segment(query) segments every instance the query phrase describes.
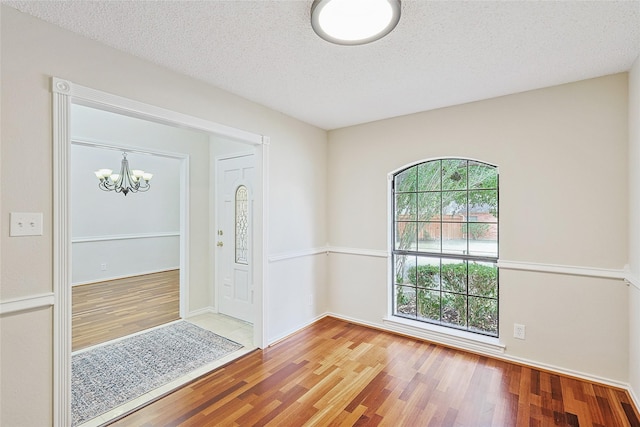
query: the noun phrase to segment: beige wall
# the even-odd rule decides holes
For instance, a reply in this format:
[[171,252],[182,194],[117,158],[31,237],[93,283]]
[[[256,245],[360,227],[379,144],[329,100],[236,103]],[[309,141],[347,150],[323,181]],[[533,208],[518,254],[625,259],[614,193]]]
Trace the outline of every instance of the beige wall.
[[[271,172],[269,177],[271,213],[268,232],[272,238],[268,253],[287,253],[323,246],[326,242],[325,196],[326,192],[326,132],[193,79],[185,77],[78,36],[6,7],[1,6],[1,165],[2,192],[0,201],[2,220],[0,279],[0,300],[4,301],[52,292],[52,120],[50,78],[56,76],[78,84],[270,137]],[[47,426],[52,422],[52,317],[50,307],[34,311],[3,315],[0,326],[0,387],[1,401],[0,426]],[[294,326],[304,324],[327,310],[322,294],[325,286],[322,275],[305,275],[303,280],[277,269],[267,278],[269,294],[286,295],[295,285],[298,292],[317,298],[306,310],[287,311],[288,300],[274,297],[268,303],[266,316],[279,320],[267,324],[267,337],[279,336]],[[40,237],[9,238],[9,212],[44,212],[44,235]],[[324,270],[323,258],[303,258],[286,261],[298,268]],[[291,224],[297,224],[301,217],[304,225],[292,233]],[[206,251],[197,262],[208,265]],[[290,314],[281,321],[282,312]],[[209,209],[205,202],[201,209]]]
[[633,285],[629,287],[629,381],[636,397],[640,394],[640,268],[640,56],[629,73],[629,208],[629,260],[630,272]]
[[[383,251],[387,249],[387,174],[411,162],[445,156],[469,157],[498,165],[500,174],[500,260],[621,270],[627,261],[627,74],[600,78],[346,128],[329,132],[329,240],[332,246]],[[500,341],[506,345],[508,356],[616,381],[627,382],[627,288],[622,281],[554,274],[503,270],[500,274]],[[331,260],[329,307],[341,315],[380,325],[386,313],[386,301],[389,294],[386,258],[333,254]],[[513,323],[526,324],[527,340],[521,341],[512,338]],[[361,305],[362,297],[374,303]]]

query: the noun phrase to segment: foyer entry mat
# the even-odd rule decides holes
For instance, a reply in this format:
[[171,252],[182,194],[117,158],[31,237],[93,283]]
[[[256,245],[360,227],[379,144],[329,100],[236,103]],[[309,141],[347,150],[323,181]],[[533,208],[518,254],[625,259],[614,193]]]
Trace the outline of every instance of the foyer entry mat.
[[185,321],[181,321],[72,355],[72,425],[77,426],[108,411],[243,347],[242,345]]

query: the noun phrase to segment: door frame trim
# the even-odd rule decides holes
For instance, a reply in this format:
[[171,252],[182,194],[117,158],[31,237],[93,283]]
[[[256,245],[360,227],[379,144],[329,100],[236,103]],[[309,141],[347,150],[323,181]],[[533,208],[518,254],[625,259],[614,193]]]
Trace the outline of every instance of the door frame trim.
[[[53,424],[60,427],[71,425],[71,255],[70,190],[71,104],[77,104],[154,122],[203,131],[211,135],[226,137],[255,147],[256,161],[256,200],[255,213],[257,226],[255,232],[255,259],[253,270],[256,289],[256,321],[254,325],[254,344],[261,348],[266,344],[266,292],[268,273],[267,251],[268,245],[269,137],[238,129],[79,85],[57,77],[51,77],[52,102],[53,150],[53,284],[54,296],[53,321]],[[184,217],[188,228],[188,217]]]

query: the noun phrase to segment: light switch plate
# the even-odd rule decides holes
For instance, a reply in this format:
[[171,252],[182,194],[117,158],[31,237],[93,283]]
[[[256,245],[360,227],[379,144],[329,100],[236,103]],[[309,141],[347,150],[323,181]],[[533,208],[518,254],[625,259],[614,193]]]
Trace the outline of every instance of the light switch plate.
[[10,215],[10,236],[34,236],[43,235],[43,213],[22,213],[12,212]]

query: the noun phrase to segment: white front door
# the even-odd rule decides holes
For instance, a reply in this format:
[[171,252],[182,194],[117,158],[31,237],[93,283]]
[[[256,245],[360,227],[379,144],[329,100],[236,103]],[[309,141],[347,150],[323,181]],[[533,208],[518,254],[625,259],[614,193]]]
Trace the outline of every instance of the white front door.
[[252,323],[254,319],[253,312],[252,247],[252,228],[253,196],[255,168],[254,154],[216,160],[216,189],[217,221],[218,227],[216,231],[217,281],[217,293],[218,311],[223,314]]

